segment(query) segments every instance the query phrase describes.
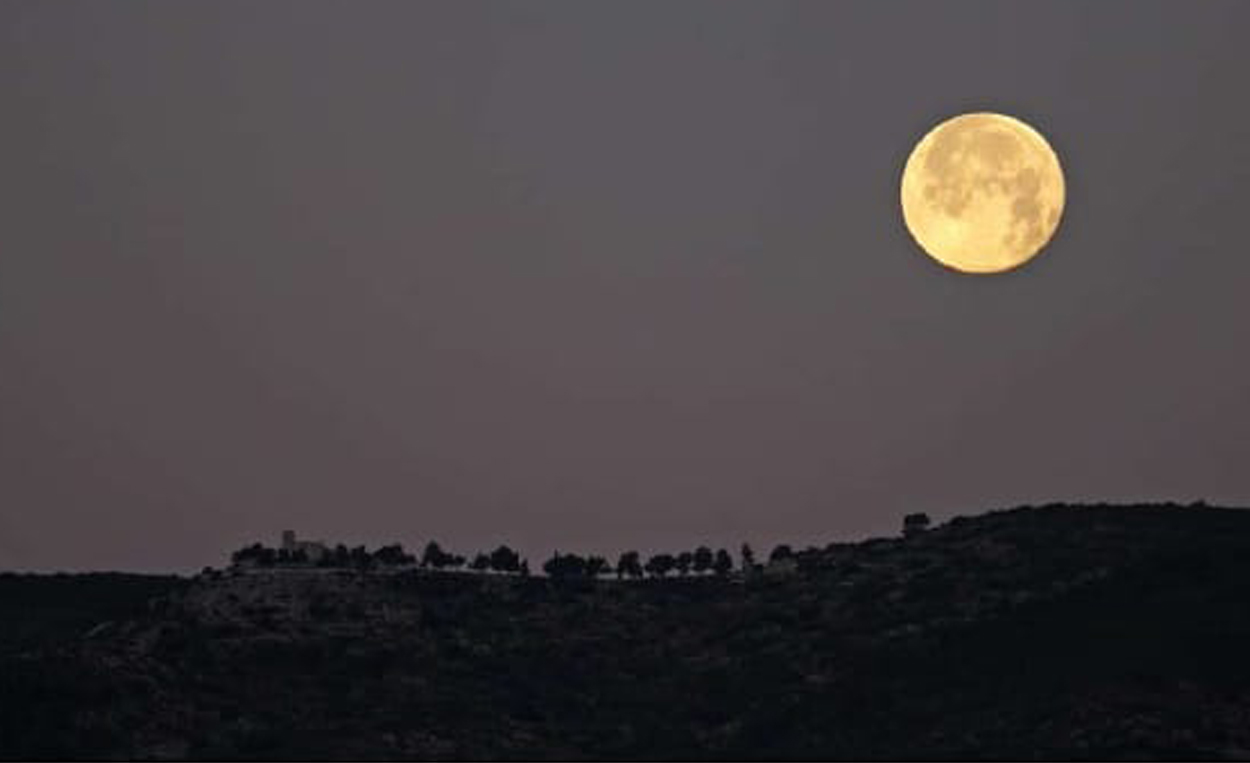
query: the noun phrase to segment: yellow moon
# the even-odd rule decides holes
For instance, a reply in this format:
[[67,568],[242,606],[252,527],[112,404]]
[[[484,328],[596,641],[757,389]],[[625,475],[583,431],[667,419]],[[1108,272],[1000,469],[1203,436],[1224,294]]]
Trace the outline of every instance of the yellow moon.
[[1033,258],[1051,239],[1061,220],[1065,198],[1064,176],[1057,155],[1042,135],[1021,120],[995,113],[969,113],[952,118],[936,126],[921,139],[908,158],[901,182],[901,201],[905,225],[923,250],[943,265],[965,273],[986,274],[1012,270]]

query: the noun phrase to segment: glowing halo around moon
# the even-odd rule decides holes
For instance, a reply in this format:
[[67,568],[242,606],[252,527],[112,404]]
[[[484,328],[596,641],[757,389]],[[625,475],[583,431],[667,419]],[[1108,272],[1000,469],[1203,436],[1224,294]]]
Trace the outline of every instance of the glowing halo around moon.
[[1035,257],[1054,235],[1062,216],[1065,199],[1064,176],[1057,155],[1041,134],[1020,120],[996,113],[969,113],[946,120],[927,133],[914,148],[907,161],[901,182],[901,204],[906,227],[922,249],[943,265],[964,273],[983,274],[997,273],[1017,268]]

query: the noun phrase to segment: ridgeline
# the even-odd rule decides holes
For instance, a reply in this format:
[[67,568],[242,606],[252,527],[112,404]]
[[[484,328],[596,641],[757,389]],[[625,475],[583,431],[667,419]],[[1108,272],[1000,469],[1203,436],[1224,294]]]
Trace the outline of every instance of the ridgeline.
[[1201,506],[1051,506],[960,518],[905,539],[880,539],[798,552],[792,563],[760,573],[623,581],[410,571],[376,574],[347,570],[245,570],[186,579],[104,574],[64,576],[0,575],[0,758],[506,759],[903,758],[1250,758],[1250,512]]

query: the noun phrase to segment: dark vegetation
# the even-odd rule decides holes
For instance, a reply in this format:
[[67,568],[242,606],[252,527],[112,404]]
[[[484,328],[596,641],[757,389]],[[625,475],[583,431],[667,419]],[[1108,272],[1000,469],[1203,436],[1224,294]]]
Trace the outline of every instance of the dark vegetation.
[[[424,570],[445,571],[467,570],[526,576],[530,574],[528,561],[504,544],[489,552],[480,552],[471,558],[445,551],[436,541],[429,541],[419,559],[405,551],[402,544],[387,545],[371,552],[364,546],[348,547],[342,544],[329,548],[323,556],[311,559],[305,550],[275,549],[256,542],[231,554],[232,565],[237,567],[274,568],[308,567],[322,569],[374,570],[419,567]],[[734,570],[734,562],[728,551],[701,546],[694,551],[683,551],[678,554],[658,553],[649,558],[645,566],[638,551],[623,552],[615,567],[603,556],[556,552],[542,567],[544,573],[555,578],[597,578],[615,573],[618,577],[641,578],[644,574],[663,578],[673,571],[680,575],[711,573],[724,576]],[[743,545],[745,567],[754,566],[753,556],[749,546]],[[790,554],[789,546],[781,546],[785,554]]]
[[103,674],[82,675],[80,661],[59,659],[56,655],[81,643],[83,635],[104,622],[147,617],[150,603],[160,597],[175,595],[190,585],[189,580],[171,576],[152,576],[109,573],[43,575],[0,574],[0,756],[5,758],[36,757],[69,759],[119,744],[116,730],[106,727],[94,727],[76,731],[69,723],[85,709],[102,705],[120,687]]
[[773,552],[770,566],[717,574],[718,552],[621,557],[611,578],[592,557],[553,556],[550,577],[519,575],[521,560],[499,555],[509,574],[441,573],[419,567],[382,576],[348,568],[303,572],[257,569],[184,580],[130,576],[0,576],[0,620],[5,626],[0,655],[0,757],[129,758],[901,758],[1250,758],[1250,512],[1194,507],[1046,507],[962,518],[900,538]]

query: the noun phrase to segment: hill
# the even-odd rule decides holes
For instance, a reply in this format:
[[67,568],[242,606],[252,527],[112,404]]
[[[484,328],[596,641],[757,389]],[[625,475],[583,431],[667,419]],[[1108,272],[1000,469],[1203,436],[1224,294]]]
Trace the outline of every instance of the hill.
[[0,576],[0,618],[23,627],[0,638],[0,757],[139,758],[1036,758],[1250,758],[1250,512],[1202,507],[1046,506],[957,519],[912,538],[874,540],[801,552],[794,570],[746,577],[593,582],[443,573],[364,574],[338,570],[264,571],[183,579]]

